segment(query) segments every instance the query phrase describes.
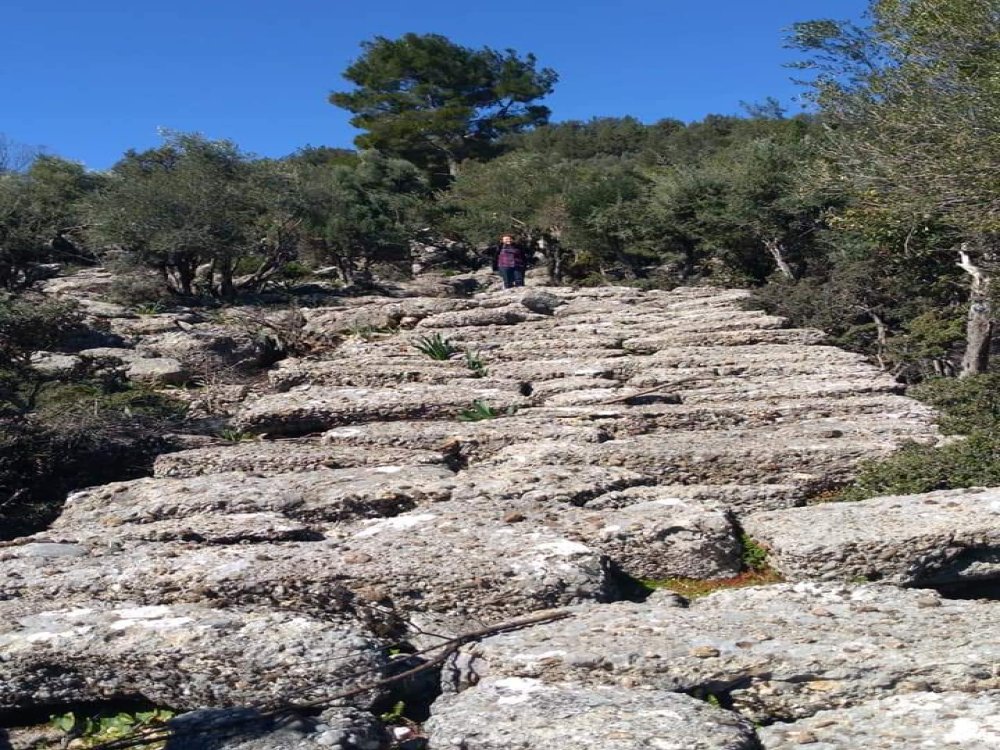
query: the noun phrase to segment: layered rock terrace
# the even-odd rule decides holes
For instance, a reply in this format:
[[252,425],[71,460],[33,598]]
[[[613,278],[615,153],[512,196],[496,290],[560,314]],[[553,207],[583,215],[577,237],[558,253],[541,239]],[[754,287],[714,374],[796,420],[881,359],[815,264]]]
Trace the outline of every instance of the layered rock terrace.
[[[487,293],[469,299],[361,298],[303,312],[306,330],[341,342],[326,355],[280,361],[263,384],[230,394],[233,427],[247,440],[205,445],[160,457],[153,477],[75,492],[50,530],[0,547],[0,714],[88,703],[143,700],[181,710],[247,710],[331,700],[354,685],[374,685],[290,726],[248,719],[208,748],[381,748],[392,741],[371,714],[400,697],[400,686],[378,682],[412,664],[397,648],[424,649],[467,630],[564,607],[569,617],[469,644],[447,661],[426,728],[431,748],[783,748],[807,741],[824,748],[900,748],[972,736],[962,747],[987,747],[997,736],[1000,649],[982,633],[996,613],[993,601],[949,601],[933,591],[896,588],[995,577],[1000,541],[981,513],[999,508],[995,493],[960,492],[920,499],[890,498],[849,506],[815,505],[818,497],[852,478],[861,462],[887,455],[906,441],[936,442],[933,414],[862,358],[824,344],[820,332],[786,328],[782,320],[746,308],[747,292],[703,288],[648,293],[624,288],[535,289]],[[645,599],[638,581],[728,579],[741,574],[744,530],[771,551],[771,564],[790,582],[721,592],[690,602],[661,590]],[[115,327],[158,358],[180,360],[211,336],[194,322],[181,335],[156,325],[119,321]],[[448,361],[429,360],[414,346],[435,333],[458,348]],[[920,717],[945,711],[953,717],[929,729]],[[430,703],[436,687],[409,688]],[[177,747],[200,747],[207,729]],[[202,714],[178,719],[181,730]]]

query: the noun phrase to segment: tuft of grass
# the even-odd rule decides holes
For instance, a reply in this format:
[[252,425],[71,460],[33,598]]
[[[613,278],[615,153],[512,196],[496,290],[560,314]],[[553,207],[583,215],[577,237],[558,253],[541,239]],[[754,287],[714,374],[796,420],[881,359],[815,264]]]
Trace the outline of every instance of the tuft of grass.
[[491,407],[486,403],[480,400],[475,400],[471,408],[463,410],[459,413],[458,417],[459,421],[472,422],[498,418],[502,416],[513,416],[517,411],[517,407],[513,406],[509,407],[505,410],[497,410]]
[[448,360],[459,351],[450,340],[443,338],[440,333],[436,333],[432,336],[425,336],[418,339],[413,345],[418,351],[434,360],[443,361]]
[[481,359],[479,351],[465,350],[465,362],[466,366],[472,373],[474,378],[481,378],[487,376],[488,372],[484,364]]

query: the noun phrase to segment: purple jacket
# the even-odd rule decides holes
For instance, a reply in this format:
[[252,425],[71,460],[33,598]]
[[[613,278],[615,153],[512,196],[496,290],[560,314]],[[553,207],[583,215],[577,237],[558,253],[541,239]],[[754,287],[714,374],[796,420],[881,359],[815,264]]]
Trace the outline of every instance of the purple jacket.
[[524,251],[520,248],[513,245],[501,246],[498,256],[497,263],[498,268],[526,268],[526,259]]

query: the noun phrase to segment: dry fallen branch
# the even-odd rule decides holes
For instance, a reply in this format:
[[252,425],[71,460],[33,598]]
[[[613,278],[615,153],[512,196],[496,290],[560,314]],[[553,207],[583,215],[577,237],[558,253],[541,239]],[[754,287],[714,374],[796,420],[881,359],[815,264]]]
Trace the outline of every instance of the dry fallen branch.
[[601,405],[608,405],[626,402],[643,396],[662,391],[671,387],[691,382],[702,379],[703,375],[698,375],[682,379],[661,384],[645,390],[612,399],[607,401],[601,402]]

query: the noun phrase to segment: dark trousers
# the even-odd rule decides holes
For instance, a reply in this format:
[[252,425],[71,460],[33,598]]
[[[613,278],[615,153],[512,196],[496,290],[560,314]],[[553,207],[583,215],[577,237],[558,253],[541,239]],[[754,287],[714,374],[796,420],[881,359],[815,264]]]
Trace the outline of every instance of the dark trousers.
[[502,267],[498,269],[503,281],[504,289],[516,286],[524,286],[524,268],[512,267]]

